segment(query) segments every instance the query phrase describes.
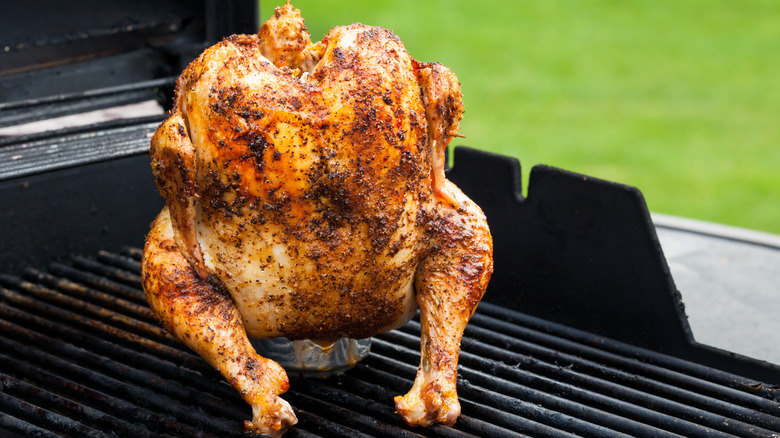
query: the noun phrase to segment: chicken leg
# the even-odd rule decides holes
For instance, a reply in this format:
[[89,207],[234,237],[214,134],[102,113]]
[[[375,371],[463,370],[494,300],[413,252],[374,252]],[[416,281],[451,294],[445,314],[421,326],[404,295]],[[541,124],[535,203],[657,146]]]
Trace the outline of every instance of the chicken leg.
[[252,407],[253,420],[244,422],[246,427],[273,437],[281,436],[286,429],[298,421],[289,404],[278,396],[289,388],[288,378],[284,370],[275,362],[257,355],[246,334],[240,315],[230,295],[219,282],[210,277],[202,278],[188,262],[174,239],[169,208],[165,207],[155,220],[147,239],[142,263],[144,290],[155,292],[146,294],[151,308],[171,334],[205,359],[211,365],[215,367]]
[[395,397],[396,410],[409,425],[429,426],[434,423],[452,425],[461,413],[456,390],[458,358],[461,340],[465,327],[483,295],[493,270],[492,253],[492,240],[483,212],[453,184],[445,179],[444,188],[459,206],[457,210],[444,203],[438,204],[432,220],[426,228],[432,240],[431,250],[418,269],[415,281],[418,305],[420,309],[421,335],[421,361],[413,387],[406,395]]

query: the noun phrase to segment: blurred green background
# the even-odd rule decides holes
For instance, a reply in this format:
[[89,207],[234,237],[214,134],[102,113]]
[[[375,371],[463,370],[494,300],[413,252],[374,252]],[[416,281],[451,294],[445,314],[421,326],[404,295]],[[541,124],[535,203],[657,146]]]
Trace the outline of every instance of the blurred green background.
[[[651,211],[780,233],[780,1],[774,0],[586,0],[461,1],[457,0],[326,1],[297,0],[292,3],[301,11],[314,41],[319,40],[331,27],[356,22],[387,27],[400,36],[411,55],[421,61],[439,61],[454,70],[462,85],[466,112],[459,132],[467,137],[452,142],[519,158],[525,178],[533,165],[542,163],[640,188]],[[265,20],[283,0],[261,1],[261,20]]]

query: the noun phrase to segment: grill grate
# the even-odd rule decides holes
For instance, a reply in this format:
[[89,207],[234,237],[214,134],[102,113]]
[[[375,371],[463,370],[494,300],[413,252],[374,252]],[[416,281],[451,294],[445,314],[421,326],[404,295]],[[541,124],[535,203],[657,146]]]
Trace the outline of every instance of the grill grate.
[[[419,359],[419,324],[413,321],[400,329],[374,337],[370,356],[344,375],[328,379],[293,379],[285,398],[294,406],[300,422],[287,436],[415,437],[530,436],[763,436],[780,437],[780,399],[778,389],[722,372],[531,317],[483,302],[467,329],[462,345],[459,388],[463,414],[454,427],[408,428],[394,412],[392,397],[410,389]],[[242,430],[243,420],[252,416],[249,408],[212,368],[161,330],[147,306],[140,285],[140,249],[129,249],[120,254],[101,252],[95,257],[74,256],[69,264],[55,263],[46,272],[28,268],[20,277],[0,274],[0,428],[23,436],[202,436],[250,436]]]

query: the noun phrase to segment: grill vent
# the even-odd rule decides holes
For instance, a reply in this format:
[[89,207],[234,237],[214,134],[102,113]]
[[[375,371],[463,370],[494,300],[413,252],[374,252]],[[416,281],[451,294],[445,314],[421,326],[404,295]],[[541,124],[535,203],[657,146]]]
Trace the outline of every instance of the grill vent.
[[[300,423],[286,435],[292,437],[424,437],[598,436],[752,436],[780,437],[780,402],[777,388],[551,323],[483,302],[468,327],[462,345],[459,390],[463,413],[454,427],[408,428],[395,413],[391,398],[410,389],[419,359],[419,325],[417,321],[373,339],[371,355],[343,376],[327,379],[293,379],[285,397],[294,407]],[[167,436],[252,436],[242,430],[243,420],[252,416],[249,408],[212,368],[162,330],[146,305],[140,285],[140,249],[128,249],[121,254],[101,252],[95,257],[74,256],[69,264],[52,264],[46,272],[30,268],[20,276],[0,275],[0,429],[20,435],[84,437],[117,436],[138,437]]]
[[87,128],[70,128],[66,131],[57,131],[55,136],[47,133],[29,135],[26,142],[13,137],[6,141],[0,138],[0,180],[20,177],[34,174],[38,172],[65,168],[90,163],[135,155],[148,152],[150,139],[160,123],[162,116],[150,116],[142,119],[135,119],[106,122],[101,130],[95,130],[93,125]]

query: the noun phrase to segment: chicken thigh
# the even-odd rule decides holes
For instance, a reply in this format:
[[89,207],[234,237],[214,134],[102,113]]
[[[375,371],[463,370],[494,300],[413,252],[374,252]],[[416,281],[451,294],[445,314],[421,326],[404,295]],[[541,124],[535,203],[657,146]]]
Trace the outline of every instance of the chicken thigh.
[[289,386],[286,373],[278,364],[257,354],[248,339],[280,337],[331,342],[343,337],[363,338],[404,325],[420,308],[421,334],[421,363],[410,393],[395,398],[396,411],[411,425],[453,424],[460,412],[456,391],[458,349],[463,331],[485,290],[492,271],[492,240],[483,212],[444,176],[444,152],[462,117],[460,86],[454,74],[441,64],[416,62],[396,36],[386,29],[355,24],[332,29],[320,43],[312,43],[299,12],[287,2],[261,28],[257,35],[234,35],[207,49],[185,69],[177,82],[174,108],[152,138],[150,154],[157,186],[167,202],[147,237],[142,265],[144,289],[150,305],[166,329],[216,367],[252,408],[253,418],[245,427],[276,437],[297,420],[289,404],[279,397]]

